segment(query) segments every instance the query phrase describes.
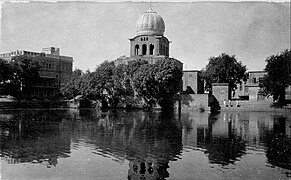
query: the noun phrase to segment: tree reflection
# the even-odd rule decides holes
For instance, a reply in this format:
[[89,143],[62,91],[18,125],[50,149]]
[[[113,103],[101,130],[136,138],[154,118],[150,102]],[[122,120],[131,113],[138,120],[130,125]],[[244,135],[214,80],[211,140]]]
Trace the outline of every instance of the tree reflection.
[[274,116],[274,123],[273,132],[274,133],[270,134],[269,141],[267,142],[267,146],[268,148],[266,154],[269,163],[274,165],[280,167],[291,170],[291,138],[286,136],[286,117],[278,116]]
[[237,137],[232,137],[227,138],[219,137],[208,137],[206,140],[206,147],[207,151],[205,153],[209,153],[208,157],[210,161],[210,163],[215,163],[223,165],[227,165],[231,163],[233,164],[234,162],[239,160],[239,159],[245,152],[246,151],[244,142],[241,137]]
[[167,169],[169,168],[168,163],[171,161],[177,160],[182,150],[182,125],[174,113],[151,112],[151,113],[140,111],[128,111],[112,110],[110,111],[97,112],[96,116],[85,117],[86,113],[81,113],[81,111],[71,112],[72,121],[63,120],[60,128],[70,132],[74,145],[72,146],[82,143],[90,144],[94,146],[92,153],[113,159],[119,162],[123,162],[126,158],[129,162],[128,178],[131,179],[141,178],[152,179],[163,179],[169,176]]
[[41,163],[49,167],[56,166],[58,162],[57,163],[57,159],[61,157],[69,157],[70,151],[70,137],[60,132],[59,127],[61,120],[63,112],[53,111],[55,112],[41,111],[20,111],[16,113],[14,111],[12,116],[5,121],[0,121],[1,143],[1,158],[6,160],[9,163],[22,163],[26,162],[35,163]]

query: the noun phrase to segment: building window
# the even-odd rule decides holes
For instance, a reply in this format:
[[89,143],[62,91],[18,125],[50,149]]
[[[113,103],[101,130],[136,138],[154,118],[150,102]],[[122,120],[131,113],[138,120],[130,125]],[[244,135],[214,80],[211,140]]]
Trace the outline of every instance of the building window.
[[150,44],[150,55],[153,55],[154,49],[154,45],[152,44]]
[[144,44],[142,46],[142,55],[146,55],[147,51],[147,46],[148,45]]
[[256,78],[253,78],[253,83],[257,83]]
[[139,45],[135,45],[135,55],[138,55],[139,53]]

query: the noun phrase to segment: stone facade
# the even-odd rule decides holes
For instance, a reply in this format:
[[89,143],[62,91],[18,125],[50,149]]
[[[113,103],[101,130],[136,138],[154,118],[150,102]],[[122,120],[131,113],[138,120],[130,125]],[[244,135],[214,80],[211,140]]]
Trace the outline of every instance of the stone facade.
[[[197,111],[210,111],[210,107],[208,106],[209,96],[208,94],[182,94],[181,97],[181,110],[184,111],[194,110]],[[178,107],[178,103],[176,106]]]
[[212,93],[220,104],[221,104],[225,101],[227,101],[231,99],[230,97],[230,93],[229,84],[227,83],[213,83],[212,86]]
[[247,74],[248,74],[247,81],[237,85],[238,88],[237,88],[233,97],[231,98],[239,98],[243,96],[248,97],[249,100],[252,101],[256,101],[265,100],[265,97],[261,95],[260,94],[260,84],[264,76],[267,75],[267,72],[263,71],[248,71]]
[[183,71],[183,91],[188,91],[190,87],[192,89],[194,93],[189,93],[192,94],[203,94],[204,92],[204,82],[201,78],[201,71],[195,70],[186,70],[188,71]]
[[146,35],[147,36],[140,35],[142,36],[137,36],[131,39],[130,40],[130,56],[141,56],[139,55],[148,56],[158,56],[163,55],[168,57],[169,55],[169,41],[166,37],[162,36],[158,36]]

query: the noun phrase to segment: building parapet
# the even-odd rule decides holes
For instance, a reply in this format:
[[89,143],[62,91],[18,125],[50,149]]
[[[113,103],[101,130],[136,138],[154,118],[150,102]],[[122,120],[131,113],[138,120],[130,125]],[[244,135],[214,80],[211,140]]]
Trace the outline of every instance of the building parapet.
[[228,83],[212,83],[212,86],[228,86],[230,84]]

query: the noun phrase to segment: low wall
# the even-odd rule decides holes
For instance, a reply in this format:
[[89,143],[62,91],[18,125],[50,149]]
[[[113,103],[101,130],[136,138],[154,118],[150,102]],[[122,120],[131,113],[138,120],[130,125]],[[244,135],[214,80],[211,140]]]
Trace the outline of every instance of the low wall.
[[227,101],[230,99],[230,93],[229,84],[227,83],[213,83],[212,86],[212,93],[215,97],[219,103],[223,102],[224,100]]
[[194,110],[197,111],[210,111],[210,107],[208,107],[208,94],[182,94],[181,97],[181,110],[184,111]]

